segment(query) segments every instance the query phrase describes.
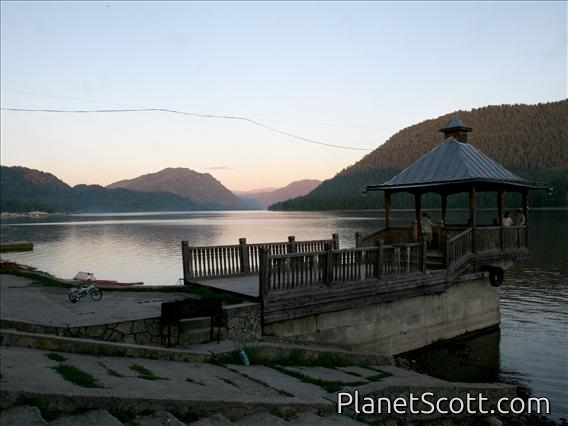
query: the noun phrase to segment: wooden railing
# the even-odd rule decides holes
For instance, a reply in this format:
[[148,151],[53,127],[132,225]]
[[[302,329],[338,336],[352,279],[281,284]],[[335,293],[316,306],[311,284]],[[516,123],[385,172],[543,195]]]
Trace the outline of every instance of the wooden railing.
[[235,245],[191,247],[187,241],[182,241],[182,254],[184,282],[197,279],[218,278],[257,273],[260,269],[260,250],[267,250],[275,254],[299,253],[323,251],[327,244],[334,248],[339,248],[339,239],[337,234],[333,234],[332,239],[326,240],[296,241],[294,236],[288,237],[288,242],[280,242],[247,244],[245,237],[238,240],[239,244]]
[[419,272],[425,270],[425,266],[426,242],[422,243],[398,244],[397,245],[385,246],[383,251],[382,276],[386,277],[396,275],[401,275],[407,273]]
[[[241,238],[238,245],[199,247],[190,247],[187,241],[182,242],[184,282],[188,283],[197,279],[218,278],[260,273],[261,289],[269,292],[326,285],[392,277],[426,270],[426,242],[414,242],[413,229],[400,227],[376,232],[365,238],[362,247],[340,250],[337,233],[330,240],[298,241],[292,236],[285,242],[247,244],[246,239]],[[497,227],[490,226],[474,228],[447,227],[439,230],[439,252],[443,257],[443,267],[450,269],[463,263],[468,256],[482,253],[512,251],[527,248],[526,226]],[[410,239],[405,243],[386,243],[378,236],[385,235],[395,241]],[[376,242],[374,246],[367,246],[371,240]],[[262,261],[262,253],[266,253],[266,260]]]
[[197,248],[188,246],[186,240],[182,244],[182,255],[184,276],[184,280],[200,278],[229,276],[238,275],[241,271],[241,254],[239,245],[211,246]]
[[269,291],[274,291],[295,289],[317,287],[326,281],[326,269],[325,252],[298,253],[275,255],[271,255],[269,251],[263,251],[261,256],[260,285],[261,292],[265,294]]
[[512,226],[503,228],[503,238],[502,240],[503,250],[515,249],[528,248],[526,226]]
[[480,253],[486,251],[500,251],[502,246],[501,241],[501,226],[492,226],[490,227],[481,227],[475,229],[475,253]]
[[469,255],[474,254],[479,254],[491,252],[505,252],[514,250],[527,249],[526,226],[512,226],[508,227],[492,226],[485,226],[474,228],[467,228],[460,233],[450,238],[447,234],[441,246],[441,250],[444,255],[446,267],[450,267],[459,262]]
[[473,253],[473,237],[472,228],[467,228],[467,229],[452,237],[446,237],[443,251],[444,257],[444,264],[447,269],[461,261]]
[[327,250],[307,253],[273,254],[266,250],[261,251],[260,289],[261,297],[277,292],[330,286],[339,283],[361,282],[365,280],[378,279],[425,271],[425,243],[414,243],[403,245],[384,245],[380,240],[378,246],[337,250],[333,250],[330,246]]
[[401,227],[392,227],[384,228],[360,238],[360,241],[356,241],[356,245],[362,247],[372,247],[378,245],[379,240],[382,240],[386,244],[404,244],[417,241],[417,229],[413,226]]

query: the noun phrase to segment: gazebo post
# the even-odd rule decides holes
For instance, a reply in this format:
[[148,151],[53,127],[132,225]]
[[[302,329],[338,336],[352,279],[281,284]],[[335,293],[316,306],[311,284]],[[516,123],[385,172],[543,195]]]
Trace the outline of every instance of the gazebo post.
[[447,223],[447,197],[448,197],[447,193],[442,193],[441,195],[441,199],[442,221],[444,225],[445,227]]
[[384,200],[385,218],[386,223],[385,225],[388,229],[391,225],[391,217],[392,213],[391,208],[391,192],[389,191],[385,191],[384,196]]
[[472,186],[469,192],[469,209],[470,217],[469,219],[472,230],[472,252],[475,253],[476,251],[476,192],[474,186]]
[[414,192],[415,204],[416,223],[417,235],[417,241],[421,241],[422,232],[421,225],[421,194],[420,192],[416,192],[415,194]]
[[504,190],[500,189],[499,189],[497,193],[497,199],[498,223],[500,227],[500,249],[503,250],[503,239],[504,235],[503,220],[504,198]]
[[528,191],[526,188],[522,193],[522,206],[523,214],[525,218],[525,244],[527,248],[529,247],[528,242]]

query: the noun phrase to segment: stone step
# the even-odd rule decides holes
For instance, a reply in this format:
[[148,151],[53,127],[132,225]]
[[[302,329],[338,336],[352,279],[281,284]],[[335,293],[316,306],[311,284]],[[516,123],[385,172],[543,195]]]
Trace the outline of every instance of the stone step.
[[132,423],[138,426],[160,426],[164,425],[173,426],[185,426],[186,424],[178,419],[172,414],[164,410],[160,410],[152,414],[143,416],[136,417],[136,418]]
[[105,409],[97,409],[78,414],[60,417],[49,423],[52,426],[75,426],[79,425],[84,426],[124,426],[117,418],[113,416]]
[[211,339],[210,327],[205,328],[199,328],[185,329],[181,331],[180,336],[180,344],[185,345],[189,345],[207,343],[214,341],[217,341],[218,337],[221,340],[226,338],[227,332],[224,327],[213,327],[213,339]]
[[[197,318],[184,319],[180,321],[181,328],[180,329],[180,344],[185,345],[207,343],[211,341],[210,334],[211,317],[201,317]],[[213,341],[217,341],[217,335],[219,332],[219,338],[222,339],[226,337],[226,327],[213,327]]]
[[[207,328],[184,330],[180,335],[180,344],[185,345],[198,344],[211,342],[210,329],[209,327]],[[220,335],[219,338],[223,340],[226,336],[226,330],[222,328],[218,330],[216,326],[213,330],[213,341],[217,341],[217,334],[219,331]]]
[[202,329],[210,327],[211,319],[210,317],[200,317],[198,318],[189,318],[180,320],[180,323],[183,330]]
[[48,426],[48,422],[43,417],[38,407],[34,406],[23,405],[21,406],[17,406],[1,411],[0,412],[0,425],[21,426]]
[[228,426],[232,425],[255,426],[263,426],[267,425],[276,426],[285,426],[289,425],[300,426],[330,426],[334,425],[341,426],[356,426],[364,424],[345,416],[334,414],[321,415],[308,411],[296,413],[297,412],[291,412],[287,415],[283,417],[279,417],[271,413],[265,411],[261,411],[250,415],[241,419],[234,423],[225,417],[219,414],[200,419],[196,422],[190,423],[191,426]]

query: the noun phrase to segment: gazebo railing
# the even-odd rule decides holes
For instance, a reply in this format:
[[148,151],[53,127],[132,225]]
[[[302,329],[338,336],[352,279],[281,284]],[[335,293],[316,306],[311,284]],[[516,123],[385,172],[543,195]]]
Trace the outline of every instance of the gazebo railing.
[[446,268],[448,268],[464,259],[473,253],[473,232],[472,228],[469,228],[452,237],[447,237],[445,241],[445,245],[443,249],[444,261]]
[[504,228],[503,229],[502,245],[504,250],[511,249],[517,249],[528,248],[528,243],[527,239],[526,226],[512,226]]
[[511,226],[507,227],[493,226],[485,226],[473,228],[467,228],[460,233],[452,237],[446,236],[440,249],[444,255],[446,267],[450,267],[469,255],[491,252],[503,252],[528,249],[526,234],[526,226]]

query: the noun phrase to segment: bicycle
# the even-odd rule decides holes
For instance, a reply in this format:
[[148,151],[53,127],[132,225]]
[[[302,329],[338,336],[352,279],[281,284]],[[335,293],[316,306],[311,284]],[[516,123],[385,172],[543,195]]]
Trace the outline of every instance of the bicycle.
[[77,303],[80,299],[89,295],[93,300],[97,301],[101,300],[103,296],[103,292],[93,284],[92,284],[87,287],[83,286],[76,288],[71,288],[68,293],[68,297],[71,303]]

